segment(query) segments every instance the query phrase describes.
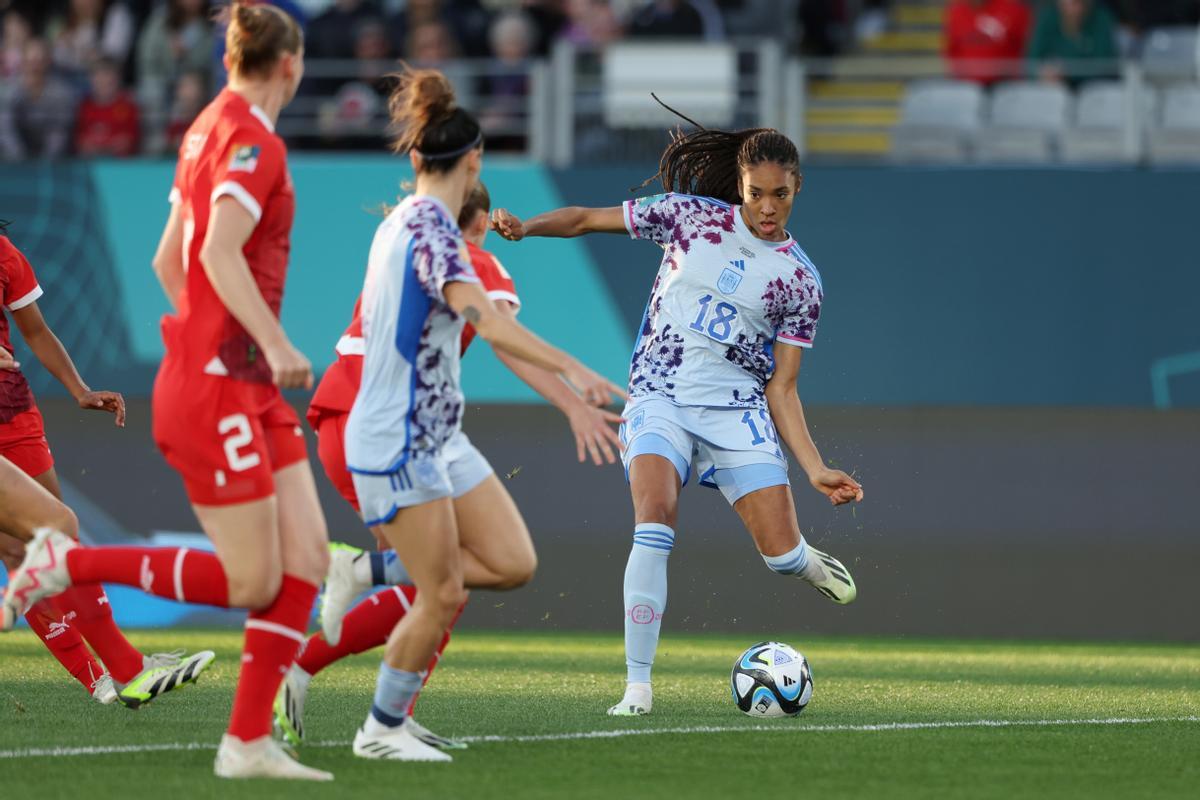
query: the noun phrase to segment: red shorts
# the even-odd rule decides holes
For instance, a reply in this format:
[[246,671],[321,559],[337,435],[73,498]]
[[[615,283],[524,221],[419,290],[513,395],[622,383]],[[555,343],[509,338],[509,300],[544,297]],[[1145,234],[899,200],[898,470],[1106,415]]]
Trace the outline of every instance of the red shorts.
[[54,460],[45,436],[43,418],[38,408],[35,406],[13,417],[9,422],[0,424],[0,455],[8,460],[32,478],[49,471],[54,465]]
[[344,435],[349,413],[321,414],[314,420],[310,417],[318,436],[318,455],[327,476],[339,493],[357,511],[361,511],[351,474],[347,468],[344,451]]
[[153,387],[152,422],[154,439],[168,463],[182,476],[189,499],[195,504],[217,506],[238,504],[263,499],[275,494],[274,473],[308,457],[298,416],[275,386],[204,374],[197,368],[172,365],[169,359],[164,362]]

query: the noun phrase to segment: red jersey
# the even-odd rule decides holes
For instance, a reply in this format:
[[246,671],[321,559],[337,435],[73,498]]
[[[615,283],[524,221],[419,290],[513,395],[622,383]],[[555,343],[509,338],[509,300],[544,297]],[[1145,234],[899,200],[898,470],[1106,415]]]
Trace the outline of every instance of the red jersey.
[[295,209],[295,195],[286,164],[286,147],[264,112],[227,88],[210,103],[189,128],[181,146],[171,200],[180,203],[184,229],[184,263],[186,282],[177,314],[164,317],[164,338],[169,356],[184,360],[191,368],[210,374],[266,383],[272,382],[271,371],[255,342],[220,300],[199,262],[200,249],[206,237],[212,205],[221,197],[229,196],[246,208],[257,224],[243,251],[258,289],[277,318],[280,312],[289,256],[289,236]]
[[[318,426],[322,416],[326,414],[349,414],[361,383],[364,345],[360,312],[361,296],[356,303],[351,321],[335,348],[338,358],[324,374],[312,399],[307,417],[314,428]],[[493,255],[468,242],[467,247],[474,270],[489,298],[493,300],[504,300],[519,308],[520,302],[512,277]],[[468,323],[464,328],[461,341],[461,351],[464,355],[477,332]]]
[[[43,293],[29,262],[7,237],[0,235],[0,304],[10,312],[16,311],[36,301]],[[34,399],[26,379],[20,371],[0,370],[0,423],[7,423],[15,416],[33,407]],[[0,310],[0,346],[9,352],[13,352],[8,317]]]
[[957,0],[947,8],[945,22],[944,49],[952,74],[960,79],[991,83],[1000,79],[1016,77],[1020,71],[1031,20],[1029,8],[1020,0],[986,0],[978,5],[962,0]]

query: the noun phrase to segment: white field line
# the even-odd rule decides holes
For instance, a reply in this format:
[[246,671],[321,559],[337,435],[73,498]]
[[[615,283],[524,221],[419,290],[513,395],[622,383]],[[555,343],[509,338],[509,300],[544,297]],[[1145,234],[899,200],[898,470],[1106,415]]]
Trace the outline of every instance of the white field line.
[[[619,738],[635,736],[743,733],[815,733],[862,732],[866,733],[950,729],[1081,726],[1135,725],[1168,722],[1200,722],[1200,715],[1128,718],[939,721],[882,723],[870,724],[792,725],[783,720],[781,725],[763,726],[702,726],[636,729],[621,729],[528,735],[491,735],[458,737],[461,741],[469,743],[526,743]],[[145,753],[175,751],[213,751],[218,746],[213,742],[188,742],[138,745],[110,745],[0,750],[0,760],[9,759]],[[350,747],[349,741],[318,741],[306,745],[312,747]]]

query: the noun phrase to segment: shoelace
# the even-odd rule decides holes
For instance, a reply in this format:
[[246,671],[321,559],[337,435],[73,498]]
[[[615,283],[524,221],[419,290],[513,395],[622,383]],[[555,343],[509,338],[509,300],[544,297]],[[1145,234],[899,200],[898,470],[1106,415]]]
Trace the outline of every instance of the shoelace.
[[94,679],[90,685],[90,692],[93,696],[96,694],[99,686],[107,679],[111,684],[112,680],[108,672],[104,672]]

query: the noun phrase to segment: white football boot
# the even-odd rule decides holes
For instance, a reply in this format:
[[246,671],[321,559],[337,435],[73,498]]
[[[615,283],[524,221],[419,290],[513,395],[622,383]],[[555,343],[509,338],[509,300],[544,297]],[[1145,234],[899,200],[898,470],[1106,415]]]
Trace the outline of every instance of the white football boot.
[[176,653],[163,653],[143,657],[144,669],[127,683],[116,685],[118,700],[127,708],[136,709],[169,692],[197,682],[200,676],[215,659],[214,651],[200,651],[185,658],[180,651]]
[[636,716],[647,715],[651,713],[653,701],[651,683],[628,683],[624,696],[619,703],[608,709],[607,714],[613,716]]
[[110,673],[105,672],[95,679],[91,686],[91,696],[94,700],[103,705],[110,705],[118,701],[117,691]]
[[305,737],[303,715],[307,692],[312,676],[293,663],[288,670],[281,685],[274,704],[275,726],[280,735],[293,747],[300,747]]
[[33,539],[26,544],[26,555],[18,569],[12,574],[4,595],[0,631],[12,630],[19,618],[23,617],[31,607],[44,598],[58,594],[70,587],[71,581],[66,565],[66,553],[78,546],[69,536],[49,528],[37,528]]
[[353,743],[353,751],[355,755],[365,759],[411,761],[446,762],[452,761],[450,756],[422,741],[415,735],[408,720],[394,728],[386,728],[370,719],[358,730]]
[[[817,550],[806,543],[808,563],[801,577],[834,602],[840,604],[849,604],[855,600],[857,592],[855,583],[849,572],[839,560],[821,551]],[[817,571],[821,572],[819,576],[815,575]]]
[[223,778],[272,778],[317,781],[332,781],[334,777],[332,773],[305,766],[289,756],[278,742],[268,735],[245,743],[226,733],[222,738],[214,764],[214,775]]
[[335,647],[340,639],[343,618],[361,594],[374,586],[370,580],[364,581],[356,577],[355,560],[369,557],[366,552],[358,548],[339,543],[330,543],[330,563],[319,608],[319,619],[326,641]]
[[468,749],[468,743],[444,737],[432,732],[419,723],[410,716],[404,724],[415,737],[424,743],[440,750],[463,750]]

